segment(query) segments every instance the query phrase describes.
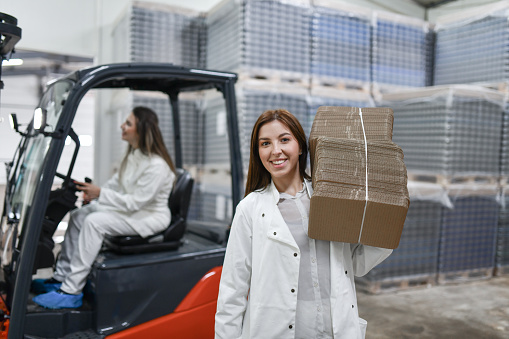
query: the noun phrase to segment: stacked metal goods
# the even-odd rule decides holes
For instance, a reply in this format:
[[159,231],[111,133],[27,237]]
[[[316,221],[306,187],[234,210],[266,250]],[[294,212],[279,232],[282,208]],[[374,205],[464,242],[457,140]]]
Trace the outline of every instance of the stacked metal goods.
[[454,282],[476,278],[488,278],[492,276],[495,265],[495,255],[499,206],[497,201],[498,185],[480,184],[470,184],[453,184],[448,186],[448,193],[453,206],[452,210],[444,207],[441,226],[439,258],[439,268],[438,283]]
[[311,53],[311,73],[313,85],[343,86],[347,88],[364,88],[371,82],[371,26],[372,12],[364,8],[329,0],[314,1],[314,6],[311,33],[312,44]]
[[380,11],[375,13],[375,22],[373,28],[372,57],[372,80],[376,94],[385,92],[403,87],[422,87],[430,85],[432,68],[431,64],[433,53],[432,45],[433,37],[428,22],[417,19]]
[[204,67],[206,42],[205,25],[204,17],[197,12],[176,7],[140,2],[134,2],[127,15],[129,26],[123,29],[127,31],[129,43],[128,47],[129,61],[152,62],[165,62],[188,67]]
[[409,171],[426,174],[450,176],[467,175],[476,175],[497,177],[499,173],[499,167],[501,136],[501,127],[503,116],[503,97],[502,93],[477,86],[437,86],[384,95],[382,105],[392,107],[395,115],[394,132],[393,140],[404,149],[405,157],[405,162]]
[[207,60],[206,68],[212,69],[245,73],[252,76],[306,83],[309,78],[310,56],[311,9],[309,5],[295,1],[291,3],[271,0],[262,1],[231,0],[220,3],[208,13],[207,18],[208,37]]
[[506,66],[509,59],[509,22],[506,17],[509,6],[506,2],[500,2],[451,15],[438,18],[436,28],[436,45],[434,75],[434,85],[444,84],[475,83],[479,82],[490,83],[509,81],[509,70]]
[[492,276],[495,263],[495,243],[499,205],[497,201],[500,156],[504,107],[504,95],[500,92],[473,85],[456,85],[452,86],[438,86],[383,95],[383,105],[392,107],[395,115],[394,132],[393,140],[403,148],[410,177],[431,179],[441,184],[448,193],[451,203],[451,207],[443,207],[440,229],[440,246],[438,252],[438,273],[437,278],[439,283],[477,278],[486,278]]
[[438,272],[438,264],[441,222],[443,207],[452,207],[445,189],[439,184],[416,182],[408,181],[408,187],[410,198],[410,203],[401,238],[400,244],[387,259],[373,269],[366,275],[360,278],[356,278],[357,286],[361,289],[373,293],[423,286],[435,285]]
[[[506,101],[506,104],[504,112],[502,127],[502,143],[501,150],[500,167],[501,183],[505,186],[509,184],[509,101]],[[508,94],[506,91],[505,95],[508,96]]]
[[509,205],[509,193],[506,186],[504,186],[501,192],[502,205],[499,211],[499,215],[497,233],[496,256],[495,260],[496,272],[497,275],[505,274],[509,274]]

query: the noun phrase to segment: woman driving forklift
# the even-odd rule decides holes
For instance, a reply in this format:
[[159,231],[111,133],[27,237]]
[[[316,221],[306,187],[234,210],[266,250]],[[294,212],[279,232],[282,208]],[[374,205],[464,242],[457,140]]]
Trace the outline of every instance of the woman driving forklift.
[[77,308],[83,305],[83,289],[92,266],[100,250],[105,236],[138,235],[146,237],[161,231],[167,227],[172,219],[168,204],[168,198],[172,189],[175,177],[175,167],[163,141],[156,113],[148,108],[139,106],[134,108],[121,127],[123,140],[128,142],[128,149],[117,173],[101,187],[85,182],[76,182],[77,186],[83,193],[84,207],[72,211],[60,254],[53,277],[49,279],[37,279],[32,282],[32,290],[36,293],[43,293],[34,297],[32,301],[48,309]]

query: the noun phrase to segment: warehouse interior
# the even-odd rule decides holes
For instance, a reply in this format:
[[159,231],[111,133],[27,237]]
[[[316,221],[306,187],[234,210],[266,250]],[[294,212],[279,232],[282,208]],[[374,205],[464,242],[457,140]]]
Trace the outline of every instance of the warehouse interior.
[[[236,89],[242,167],[246,171],[249,158],[249,135],[257,116],[268,108],[284,107],[301,121],[308,138],[319,106],[386,107],[393,109],[392,141],[403,150],[408,179],[409,207],[399,244],[390,257],[365,276],[356,279],[360,315],[368,321],[367,338],[509,338],[509,86],[509,1],[469,0],[237,0],[136,0],[101,0],[82,2],[20,0],[4,3],[0,11],[16,17],[24,33],[15,50],[2,64],[0,102],[0,162],[10,161],[20,139],[8,124],[8,114],[15,112],[21,125],[28,124],[48,82],[83,67],[122,62],[163,62],[193,68],[238,73]],[[227,222],[233,215],[228,155],[219,150],[228,148],[222,98],[207,92],[186,97],[180,108],[189,118],[182,120],[183,164],[197,177],[188,218],[199,220],[212,216],[216,222]],[[125,149],[118,127],[131,107],[144,104],[157,112],[171,110],[168,100],[153,94],[130,94],[121,91],[102,93],[90,92],[83,98],[73,124],[82,144],[72,177],[80,179],[90,177],[103,184],[118,168]],[[73,151],[70,145],[63,153],[59,168],[67,167]],[[3,205],[6,177],[0,170],[0,201]],[[172,120],[159,117],[163,132],[172,130]],[[172,135],[164,135],[171,154],[173,146]],[[61,243],[65,229],[64,222],[55,240]]]

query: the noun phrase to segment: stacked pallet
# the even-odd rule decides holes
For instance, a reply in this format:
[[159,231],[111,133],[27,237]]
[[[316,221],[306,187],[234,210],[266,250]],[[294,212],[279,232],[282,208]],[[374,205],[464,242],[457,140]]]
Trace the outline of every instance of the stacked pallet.
[[356,279],[358,288],[371,293],[377,293],[414,288],[431,286],[436,284],[438,271],[438,261],[442,212],[443,207],[451,207],[451,203],[444,188],[437,184],[408,181],[410,203],[401,238],[400,244],[387,259],[373,269],[366,275]]
[[205,17],[198,12],[178,7],[134,1],[120,19],[114,29],[113,34],[115,61],[158,62],[170,63],[188,67],[204,67],[205,63],[206,48]]
[[215,6],[207,15],[207,60],[206,67],[212,69],[237,72],[243,77],[261,78],[278,82],[287,82],[298,83],[308,87],[310,70],[310,47],[311,9],[309,4],[296,2],[289,3],[275,0],[258,1],[236,0],[226,0]]
[[438,276],[438,283],[444,283],[455,282],[483,278],[490,278],[493,274],[495,263],[495,255],[499,206],[497,199],[498,191],[498,185],[453,184],[448,186],[448,192],[453,208],[443,208],[440,236],[440,240]]
[[[501,185],[505,186],[509,185],[509,101],[506,101],[504,110],[502,128],[502,140],[500,162],[500,167]],[[504,94],[507,96],[507,92]]]
[[440,86],[383,95],[383,105],[393,108],[395,114],[394,133],[394,141],[403,148],[408,170],[416,174],[427,174],[447,177],[460,176],[478,176],[497,178],[499,174],[499,164],[502,133],[501,127],[503,116],[503,95],[498,92],[477,86]]
[[437,20],[436,31],[436,45],[434,75],[434,85],[466,83],[497,83],[509,81],[509,70],[506,66],[509,59],[509,22],[506,14],[509,6],[506,1],[493,4],[442,17]]
[[375,13],[375,22],[373,28],[372,57],[372,69],[373,95],[378,97],[382,93],[397,90],[403,87],[423,87],[431,84],[431,78],[433,50],[433,36],[428,22],[417,19],[380,11]]
[[371,26],[372,12],[364,8],[329,0],[314,1],[314,6],[311,33],[312,44],[311,49],[311,68],[312,86],[329,86],[340,89],[355,88],[368,91],[367,85],[371,82]]
[[501,194],[502,202],[499,212],[499,217],[498,221],[497,234],[496,254],[495,263],[496,269],[495,273],[498,275],[509,274],[509,205],[509,193],[506,186],[504,187]]

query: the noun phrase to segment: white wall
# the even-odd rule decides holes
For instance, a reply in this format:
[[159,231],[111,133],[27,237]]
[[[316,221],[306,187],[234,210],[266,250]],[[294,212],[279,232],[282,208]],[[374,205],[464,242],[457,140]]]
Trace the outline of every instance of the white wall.
[[[108,29],[114,22],[131,1],[129,0],[87,0],[83,1],[77,0],[47,0],[43,1],[25,0],[17,0],[15,1],[3,1],[0,12],[16,17],[18,21],[18,25],[22,30],[22,39],[16,44],[16,48],[70,55],[96,57],[101,48],[101,33],[109,34]],[[198,10],[207,10],[220,0],[192,0],[185,2],[178,0],[153,0],[149,2],[156,2],[187,7]]]

